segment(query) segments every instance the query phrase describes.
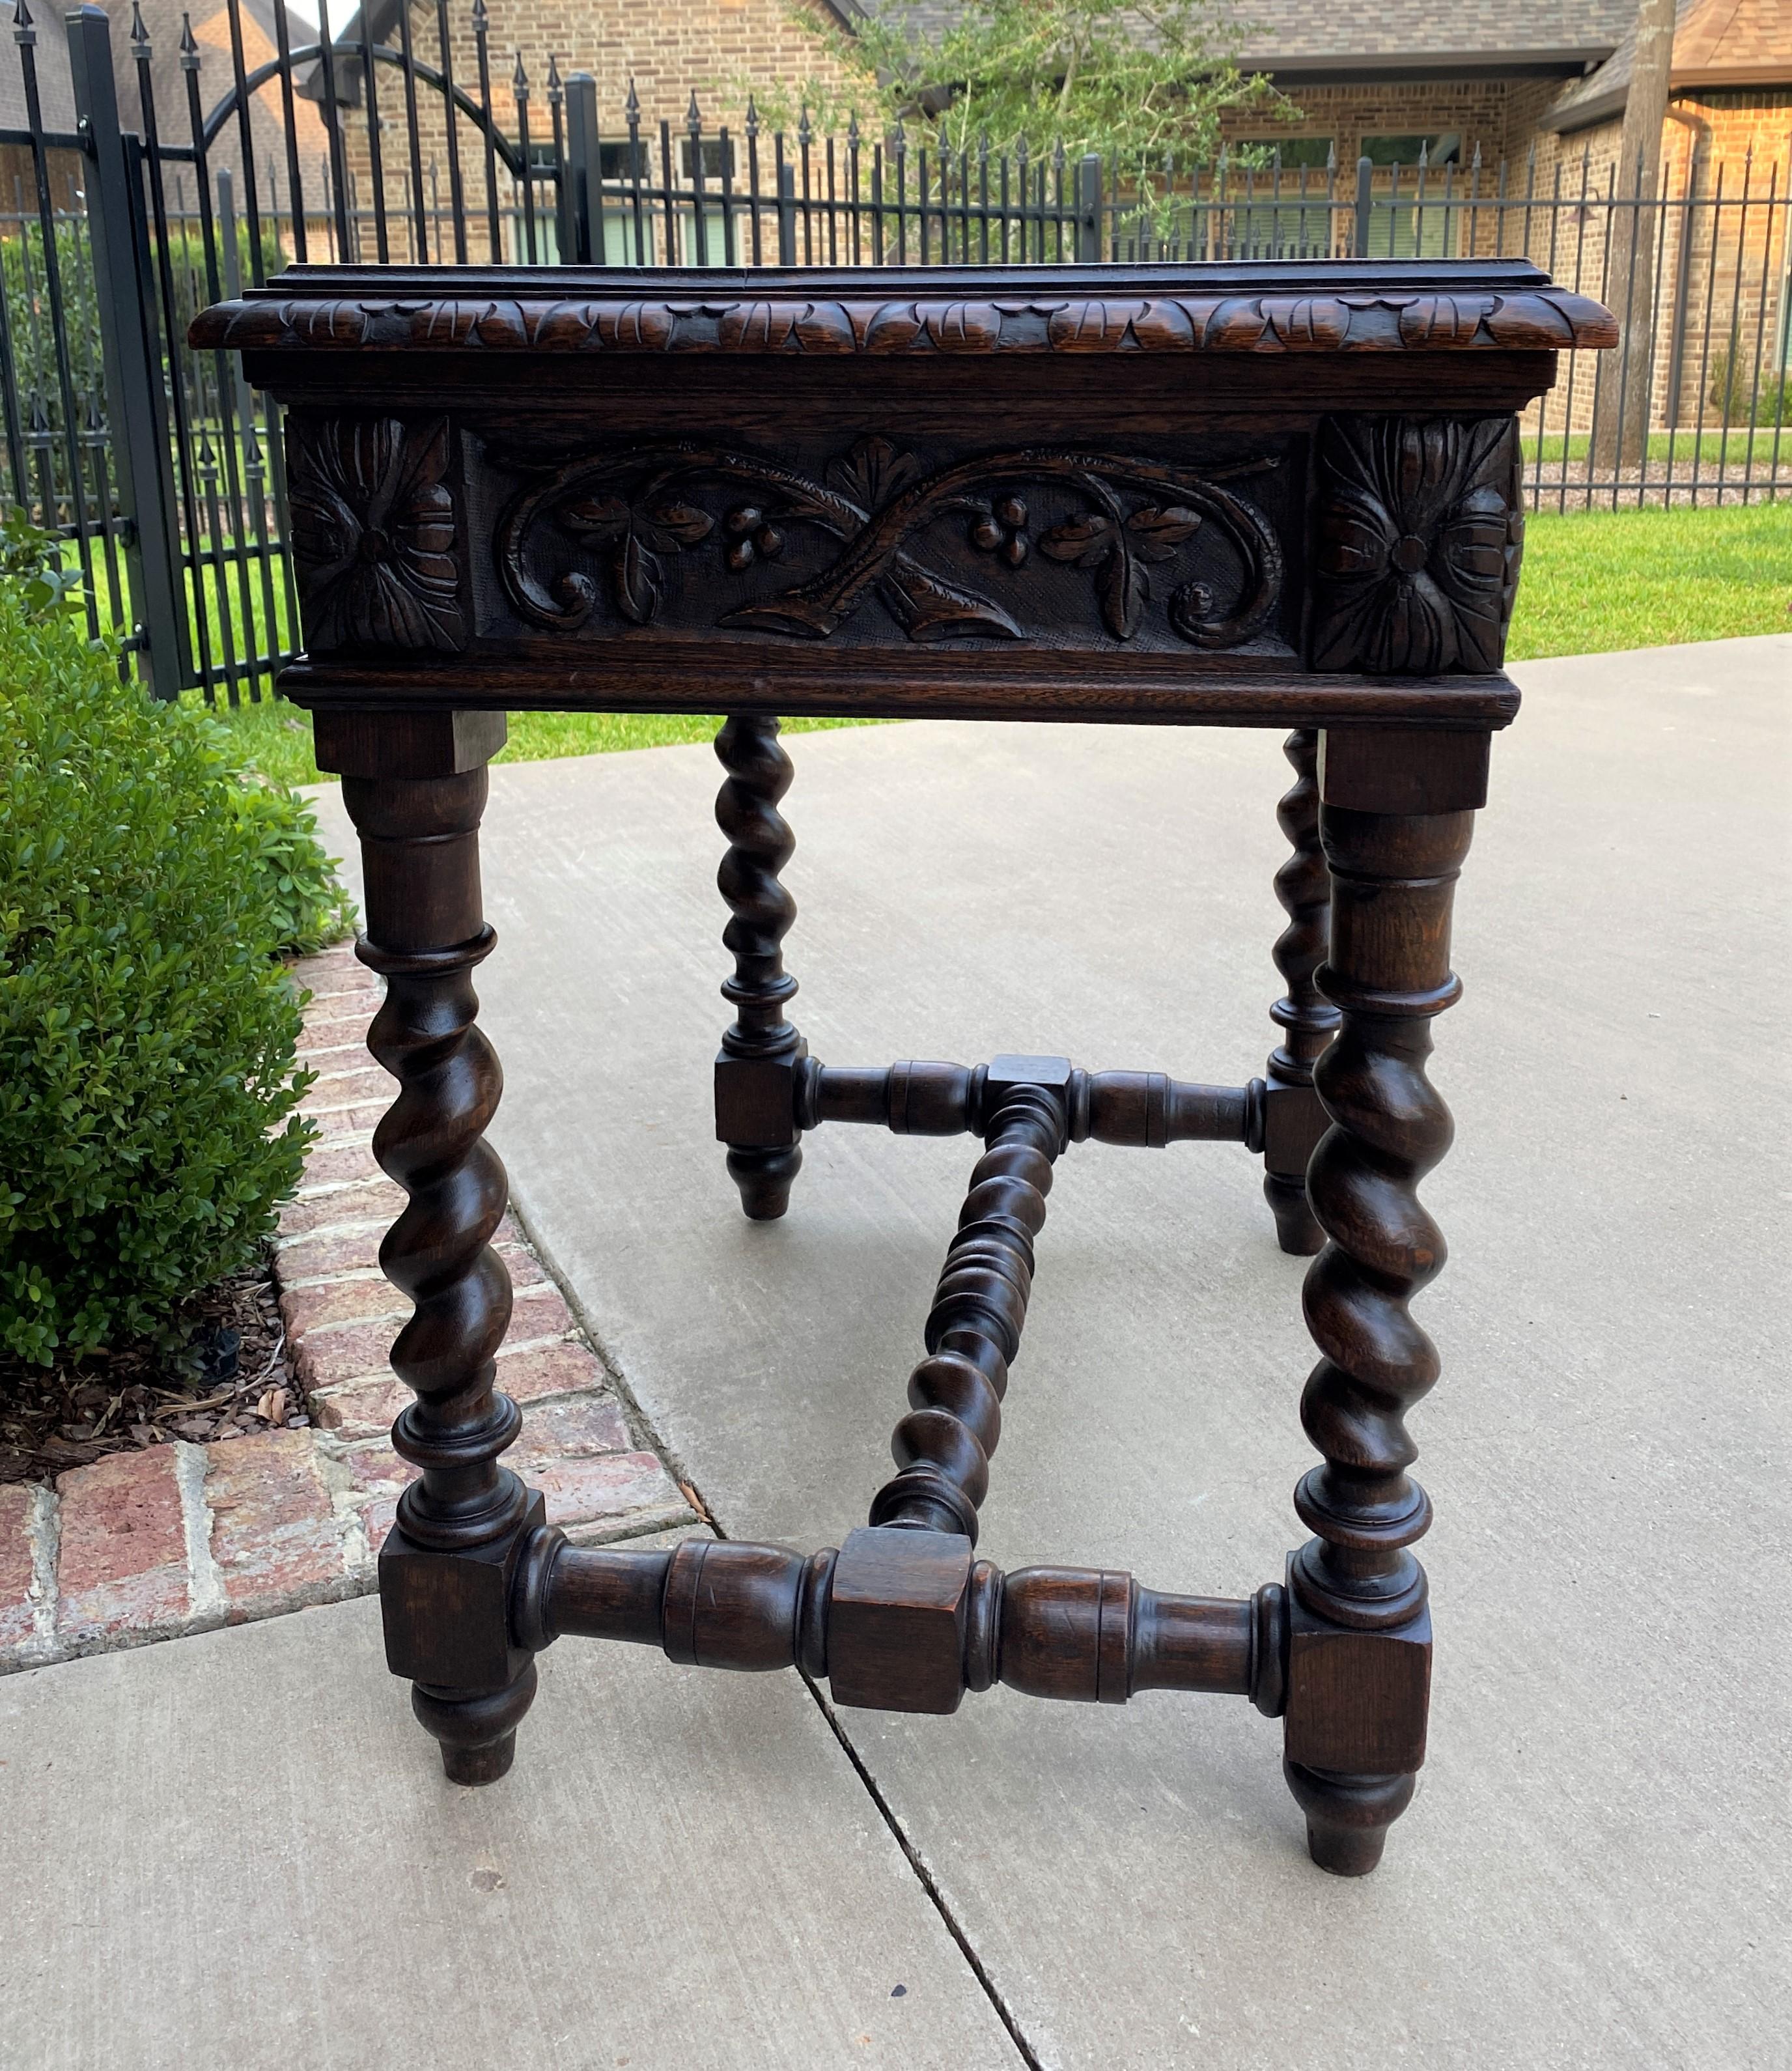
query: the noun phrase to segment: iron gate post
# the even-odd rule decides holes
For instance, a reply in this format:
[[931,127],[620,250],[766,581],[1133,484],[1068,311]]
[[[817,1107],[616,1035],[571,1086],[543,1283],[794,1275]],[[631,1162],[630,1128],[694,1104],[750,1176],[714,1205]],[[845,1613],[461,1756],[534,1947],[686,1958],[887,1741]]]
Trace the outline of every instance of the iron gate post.
[[562,187],[565,219],[563,228],[563,249],[572,263],[601,265],[605,263],[602,217],[601,168],[597,121],[597,82],[591,73],[576,71],[568,76],[564,88],[566,139]]
[[162,381],[160,328],[150,282],[146,228],[141,198],[140,140],[121,131],[106,11],[96,5],[71,9],[66,17],[76,112],[87,165],[87,204],[117,485],[128,525],[124,540],[133,616],[131,641],[154,696],[166,701],[175,699],[190,676],[191,637],[183,601],[174,489]]
[[1076,257],[1080,263],[1099,263],[1105,258],[1102,219],[1101,162],[1099,154],[1089,152],[1080,158],[1076,169]]
[[1368,256],[1372,216],[1372,161],[1365,154],[1357,160],[1353,256],[1361,259]]
[[777,211],[778,264],[784,267],[794,267],[798,263],[797,212],[795,196],[795,170],[785,163],[777,167]]

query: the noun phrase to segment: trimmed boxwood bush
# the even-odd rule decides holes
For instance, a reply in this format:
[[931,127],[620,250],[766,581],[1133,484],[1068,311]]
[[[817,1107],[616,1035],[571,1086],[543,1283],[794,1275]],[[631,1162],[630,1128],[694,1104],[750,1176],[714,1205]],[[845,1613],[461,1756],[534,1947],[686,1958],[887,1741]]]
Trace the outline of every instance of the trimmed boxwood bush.
[[113,656],[88,644],[67,610],[41,607],[17,578],[0,584],[0,1351],[46,1366],[124,1340],[166,1333],[174,1304],[252,1261],[299,1177],[310,1130],[294,1110],[310,1076],[294,1072],[301,998],[274,955],[341,930],[342,905],[301,800],[239,777],[222,730],[194,710],[158,704],[119,680]]
[[[242,770],[229,796],[240,828],[255,849],[254,869],[269,905],[274,953],[290,956],[311,953],[352,933],[355,920],[353,908],[317,837],[315,816],[305,797],[286,785],[264,779],[252,769]],[[229,737],[222,728],[213,728],[221,752],[230,753]]]

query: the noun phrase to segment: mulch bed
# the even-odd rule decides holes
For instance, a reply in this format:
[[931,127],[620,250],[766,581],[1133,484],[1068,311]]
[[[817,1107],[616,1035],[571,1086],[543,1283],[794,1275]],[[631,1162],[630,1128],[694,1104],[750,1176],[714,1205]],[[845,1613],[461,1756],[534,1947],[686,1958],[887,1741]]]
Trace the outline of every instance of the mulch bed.
[[258,1265],[191,1298],[176,1311],[170,1341],[141,1341],[94,1354],[72,1366],[47,1370],[0,1355],[0,1482],[52,1481],[58,1474],[116,1452],[140,1450],[177,1440],[214,1444],[278,1426],[303,1426],[310,1421],[287,1350],[270,1264],[265,1257]]

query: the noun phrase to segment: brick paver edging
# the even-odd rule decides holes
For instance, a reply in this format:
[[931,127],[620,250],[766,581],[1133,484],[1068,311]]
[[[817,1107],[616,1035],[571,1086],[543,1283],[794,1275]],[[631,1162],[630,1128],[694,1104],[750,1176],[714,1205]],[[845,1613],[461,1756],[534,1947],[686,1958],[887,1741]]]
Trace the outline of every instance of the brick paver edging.
[[[370,1591],[375,1560],[411,1469],[392,1452],[385,1434],[408,1393],[389,1372],[386,1355],[409,1306],[378,1270],[378,1245],[404,1198],[375,1165],[369,1142],[394,1083],[365,1050],[366,1028],[381,994],[347,945],[298,963],[293,977],[311,993],[301,1056],[318,1075],[302,1104],[321,1131],[296,1197],[282,1212],[274,1262],[281,1312],[313,1423],[203,1446],[181,1441],[110,1456],[59,1475],[54,1491],[31,1485],[0,1486],[0,1673],[285,1612]],[[507,1216],[495,1240],[515,1285],[515,1314],[499,1357],[502,1385],[523,1408],[523,1435],[508,1458],[547,1498],[548,1517],[588,1544],[695,1521],[684,1495],[644,1435],[633,1430],[610,1373],[584,1335],[513,1218]]]

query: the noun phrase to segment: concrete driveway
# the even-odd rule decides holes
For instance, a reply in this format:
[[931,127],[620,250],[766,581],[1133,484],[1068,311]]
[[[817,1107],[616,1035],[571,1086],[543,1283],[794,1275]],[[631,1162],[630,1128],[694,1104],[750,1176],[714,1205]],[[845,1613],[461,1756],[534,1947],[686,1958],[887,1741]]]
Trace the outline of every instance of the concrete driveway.
[[[1445,1373],[1412,1421],[1438,1520],[1425,1546],[1439,1643],[1430,1762],[1376,1876],[1343,1884],[1312,1869],[1278,1768],[1278,1730],[1236,1700],[1152,1694],[1117,1712],[990,1692],[946,1720],[825,1711],[795,1678],[720,1677],[575,1640],[552,1650],[512,1778],[483,1794],[452,1790],[379,1662],[372,1606],[345,1605],[0,1682],[0,2062],[35,2065],[351,2066],[402,2053],[445,2071],[500,2067],[1784,2067],[1792,2032],[1786,1350],[1792,638],[1529,664],[1458,900],[1455,958],[1467,995],[1439,1026],[1435,1078],[1458,1117],[1457,1147],[1425,1188],[1453,1256],[1421,1308]],[[496,771],[485,853],[499,947],[479,986],[508,1081],[495,1135],[527,1224],[683,1474],[730,1536],[838,1544],[875,1489],[973,1149],[831,1126],[810,1138],[788,1220],[746,1224],[710,1132],[707,1080],[722,1012],[712,757],[681,748]],[[1281,757],[1268,734],[924,724],[794,738],[797,1019],[827,1062],[1062,1050],[1081,1063],[1243,1080],[1269,1048]],[[1159,1589],[1246,1595],[1299,1540],[1289,1492],[1310,1458],[1294,1409],[1310,1353],[1252,1160],[1233,1146],[1079,1149],[1060,1164],[980,1548],[998,1562],[1123,1565]]]

